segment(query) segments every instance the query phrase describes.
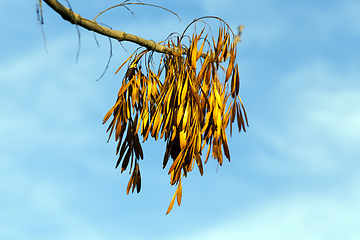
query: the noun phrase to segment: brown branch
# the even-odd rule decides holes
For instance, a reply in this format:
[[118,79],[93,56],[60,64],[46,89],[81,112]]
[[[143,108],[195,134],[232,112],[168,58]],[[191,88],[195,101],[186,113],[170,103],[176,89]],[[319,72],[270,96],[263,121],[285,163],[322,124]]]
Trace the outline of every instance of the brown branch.
[[[180,50],[176,48],[170,48],[163,45],[157,43],[152,40],[147,40],[138,36],[120,31],[115,30],[102,26],[95,21],[84,18],[79,15],[63,5],[56,0],[42,0],[51,8],[59,14],[64,20],[68,21],[73,24],[80,26],[86,29],[111,38],[120,41],[127,41],[132,42],[148,49],[161,53],[175,53]],[[233,45],[235,45],[240,41],[240,37],[241,31],[243,26],[239,26],[239,34],[235,36]],[[224,21],[216,17],[203,17],[193,21],[189,26],[196,21],[203,18],[216,18],[222,21]],[[206,58],[209,53],[202,52],[201,57]],[[188,49],[184,48],[182,52],[184,54],[188,54]],[[228,54],[223,61],[229,58]],[[215,52],[211,55],[215,56]],[[220,58],[218,61],[221,62]]]
[[50,7],[60,15],[65,20],[82,27],[86,29],[111,38],[115,39],[119,41],[127,41],[132,42],[151,50],[161,53],[169,53],[174,51],[174,50],[165,46],[158,44],[152,40],[147,40],[138,36],[126,33],[122,31],[113,30],[100,25],[95,21],[84,18],[79,15],[68,8],[64,6],[56,0],[42,0]]

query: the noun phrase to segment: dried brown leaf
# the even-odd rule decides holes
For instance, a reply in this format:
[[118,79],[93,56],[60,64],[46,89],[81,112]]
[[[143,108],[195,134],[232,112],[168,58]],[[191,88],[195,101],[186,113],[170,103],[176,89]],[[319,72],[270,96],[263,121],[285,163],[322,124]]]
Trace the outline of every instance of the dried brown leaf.
[[127,167],[129,162],[132,151],[132,149],[130,146],[123,160],[121,168],[121,173],[125,170],[126,170]]
[[208,33],[205,37],[205,38],[198,52],[197,51],[197,55],[196,60],[197,60],[201,57],[203,49],[204,46],[208,35]]
[[239,74],[238,65],[237,63],[235,68],[236,78],[236,89],[235,91],[236,95],[239,95],[240,83],[240,79]]
[[243,110],[244,112],[246,122],[247,126],[249,126],[247,116],[245,109],[245,108],[239,95],[238,97],[239,99]]
[[181,161],[184,155],[184,151],[181,151],[177,157],[174,161],[170,168],[168,172],[169,175]]
[[200,154],[196,154],[195,157],[196,162],[198,166],[200,174],[201,174],[202,177],[203,173],[203,167],[201,159]]
[[167,142],[166,150],[164,155],[163,164],[163,169],[165,168],[169,159],[170,155],[170,149],[171,151],[170,146],[170,141]]
[[205,165],[207,163],[209,156],[211,147],[211,143],[208,144],[207,156],[206,154]]
[[226,83],[230,77],[233,70],[234,62],[235,58],[234,60],[234,52],[232,48],[230,51],[230,58],[229,63],[226,74],[225,81]]

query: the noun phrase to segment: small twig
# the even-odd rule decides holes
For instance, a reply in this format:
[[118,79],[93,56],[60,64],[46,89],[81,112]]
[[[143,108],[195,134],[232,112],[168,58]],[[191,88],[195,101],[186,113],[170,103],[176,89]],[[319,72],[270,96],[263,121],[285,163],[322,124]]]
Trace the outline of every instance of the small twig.
[[[121,6],[130,5],[130,4],[139,5],[143,5],[155,7],[160,8],[169,12],[173,14],[178,17],[180,21],[181,21],[180,17],[174,12],[166,8],[159,6],[151,4],[143,3],[141,2],[133,3],[126,1],[122,3],[108,8],[99,13],[93,20],[94,22],[95,20],[95,19],[105,12],[111,9]],[[128,10],[131,12],[129,9]]]
[[36,7],[37,13],[38,26],[40,23],[40,27],[42,32],[44,44],[45,52],[48,53],[46,45],[46,38],[43,26],[44,22],[43,17],[42,7],[42,3],[41,0],[38,0]]
[[[78,44],[78,49],[76,57],[76,63],[78,63],[79,56],[80,52],[81,44],[81,36],[80,31],[77,24],[75,22],[77,32],[78,34],[78,40],[79,46]],[[70,3],[68,0],[66,0],[67,3],[72,14],[75,14],[72,10]]]
[[113,30],[100,25],[95,21],[90,20],[82,17],[79,14],[75,13],[70,9],[66,7],[61,4],[56,0],[42,0],[46,3],[55,11],[65,20],[82,27],[88,30],[93,31],[102,35],[115,39],[119,41],[127,41],[132,42],[151,50],[161,53],[167,53],[174,52],[174,49],[169,48],[162,45],[158,44],[151,40],[147,40],[138,36],[126,33],[122,31]]

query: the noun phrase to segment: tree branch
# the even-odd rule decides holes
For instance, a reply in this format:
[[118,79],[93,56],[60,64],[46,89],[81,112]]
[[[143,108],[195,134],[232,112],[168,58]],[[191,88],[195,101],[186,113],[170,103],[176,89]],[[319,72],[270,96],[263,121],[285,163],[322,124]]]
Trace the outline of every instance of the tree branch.
[[65,20],[82,27],[86,29],[111,38],[115,39],[119,41],[127,41],[132,42],[151,50],[161,53],[167,53],[174,52],[174,50],[165,46],[158,44],[152,40],[147,40],[138,36],[126,33],[122,31],[113,30],[100,25],[95,21],[84,18],[79,15],[63,5],[56,0],[43,0],[47,5],[59,14]]

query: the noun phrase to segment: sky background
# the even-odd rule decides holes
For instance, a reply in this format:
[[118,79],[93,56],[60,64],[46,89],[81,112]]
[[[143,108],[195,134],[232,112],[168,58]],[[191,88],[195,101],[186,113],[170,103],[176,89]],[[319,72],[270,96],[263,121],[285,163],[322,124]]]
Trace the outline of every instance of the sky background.
[[[151,239],[215,239],[272,240],[298,239],[317,240],[360,239],[360,48],[360,2],[355,0],[309,1],[259,0],[255,1],[219,0],[145,1],[174,10],[181,18],[181,22],[173,15],[163,10],[144,6],[131,6],[134,16],[124,8],[113,9],[97,20],[117,29],[156,41],[164,40],[171,32],[181,32],[194,18],[209,15],[222,17],[235,31],[240,24],[245,25],[238,49],[237,60],[241,74],[241,96],[246,108],[250,125],[246,133],[234,134],[228,140],[231,153],[231,162],[225,162],[217,171],[217,162],[212,159],[204,166],[204,177],[195,168],[183,182],[183,197],[181,207],[175,205],[171,213],[165,217],[166,210],[175,190],[169,183],[168,171],[161,168],[165,145],[163,140],[146,142],[143,146],[145,157],[141,163],[142,189],[140,193],[126,195],[126,186],[130,176],[114,168],[116,161],[114,139],[107,143],[106,126],[102,125],[102,119],[115,100],[124,73],[113,74],[136,46],[129,43],[122,43],[127,52],[113,40],[113,57],[106,74],[100,81],[96,81],[103,71],[109,56],[109,39],[97,35],[100,48],[96,44],[93,33],[80,29],[81,37],[80,55],[77,63],[78,35],[75,27],[61,18],[43,3],[45,43],[37,21],[35,1],[0,0],[0,180],[0,240],[25,240],[60,239],[74,240]],[[90,20],[98,13],[120,1],[100,1],[70,0],[73,10]],[[210,21],[211,26],[217,31],[218,21]]]

